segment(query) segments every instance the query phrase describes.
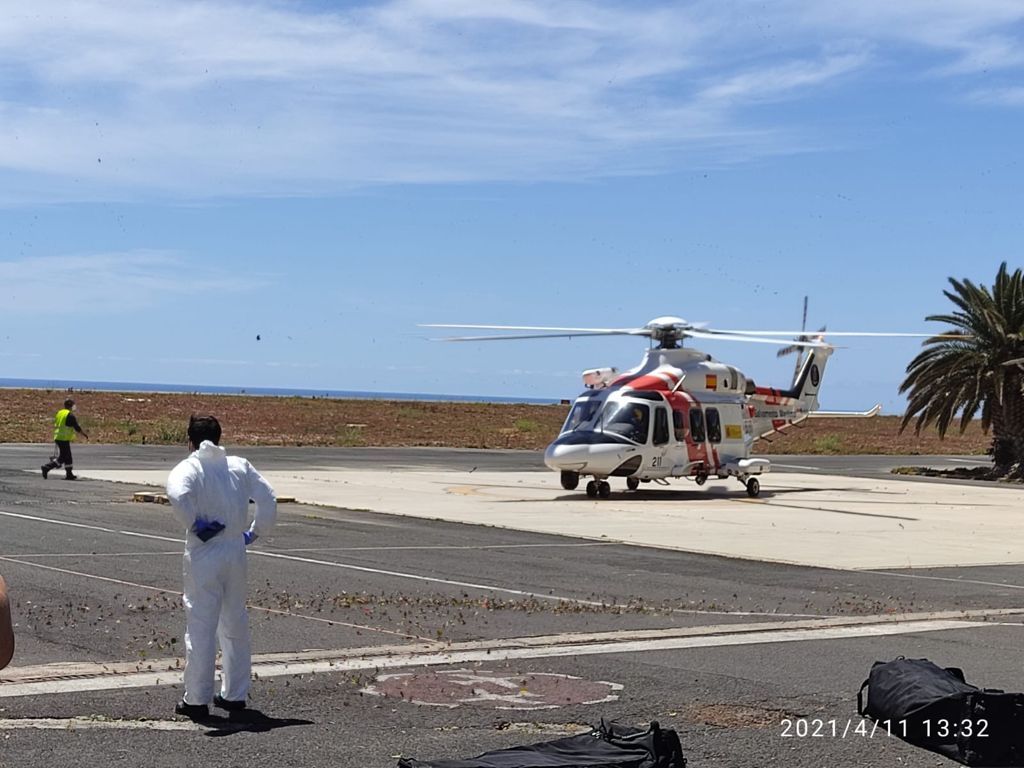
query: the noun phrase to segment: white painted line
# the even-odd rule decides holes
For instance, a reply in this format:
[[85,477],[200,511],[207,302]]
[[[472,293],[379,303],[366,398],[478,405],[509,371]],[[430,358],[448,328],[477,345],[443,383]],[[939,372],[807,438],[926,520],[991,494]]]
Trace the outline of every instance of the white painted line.
[[[472,589],[510,594],[537,599],[604,608],[628,607],[561,595],[520,590],[494,585],[445,579],[406,572],[400,572],[333,561],[327,561],[288,555],[280,552],[255,549],[249,551],[250,555],[286,560],[308,564],[330,567]],[[165,541],[184,541],[179,539],[110,528],[36,516],[0,511],[1,515],[60,525],[89,529],[107,533],[155,539]],[[704,611],[688,609],[671,609],[672,613],[695,615],[723,615],[800,617],[813,618],[815,614],[778,614],[767,612],[744,612]],[[135,586],[142,586],[98,576],[70,571],[65,572],[69,574],[90,577]],[[16,559],[0,557],[11,562],[22,562]],[[24,562],[27,566],[35,564]]]
[[809,471],[820,471],[822,468],[809,466],[800,465],[784,464],[780,463],[772,462],[771,466],[791,469],[795,469]]
[[181,550],[176,551],[165,551],[161,552],[151,551],[118,552],[108,553],[89,552],[41,553],[14,553],[0,554],[0,558],[9,558],[13,560],[28,558],[76,558],[85,559],[119,557],[177,556],[183,555]]
[[928,580],[996,587],[1014,589],[1024,589],[1024,585],[1009,583],[950,577],[944,577],[921,574],[909,574],[886,571],[866,570],[861,572],[909,579]]
[[285,553],[305,552],[309,553],[324,552],[395,551],[418,550],[489,550],[539,548],[550,548],[554,549],[594,547],[621,546],[620,542],[596,542],[562,543],[552,544],[548,543],[476,545],[433,545],[411,546],[380,546],[346,547],[304,548],[277,549],[276,552]]
[[[141,589],[182,596],[181,590],[166,589],[68,569],[64,569],[20,559],[27,556],[16,556],[0,555],[0,561],[38,568],[80,577],[109,582]],[[664,610],[659,607],[656,612],[686,615],[775,617],[780,618],[824,618],[819,614],[809,614],[733,611],[722,611],[674,608]],[[282,611],[249,604],[248,609],[315,621],[416,639],[429,639],[414,635],[370,626]],[[616,604],[604,603],[512,590],[506,588],[481,586],[480,589],[526,595],[569,603],[585,604],[597,607],[617,608],[634,607]],[[310,560],[265,552],[250,552],[272,557],[277,556],[283,559],[346,568],[361,568],[327,561]],[[472,585],[405,574],[405,578],[421,578],[428,581],[440,581],[450,584]]]
[[28,729],[39,730],[63,730],[67,731],[88,730],[134,730],[157,731],[207,731],[202,725],[189,721],[139,720],[111,720],[77,717],[75,718],[14,718],[0,719],[0,731]]
[[178,590],[156,587],[99,575],[70,570],[28,561],[24,561],[14,557],[0,556],[0,561],[76,576],[127,586],[140,589],[181,596],[182,592]]
[[[418,640],[430,640],[413,634],[366,625],[348,622],[338,619],[332,619],[295,613],[251,604],[247,604],[247,608],[252,611],[257,611],[271,614],[334,625]],[[134,588],[181,596],[182,591],[156,587],[98,575],[54,567],[4,556],[0,556],[0,561],[14,563],[70,575],[113,583]]]
[[[597,601],[584,600],[567,596],[539,593],[491,585],[438,578],[412,573],[394,571],[332,561],[326,561],[294,556],[258,549],[249,550],[249,554],[259,556],[388,576],[442,584],[459,587],[483,590],[553,601],[603,607],[608,604]],[[107,533],[148,538],[166,541],[185,541],[180,539],[147,534],[36,516],[0,511],[0,515],[25,519],[34,521],[94,530]]]
[[[786,630],[816,630],[831,628],[897,625],[941,621],[975,622],[1024,614],[1024,609],[993,608],[974,611],[936,611],[915,613],[838,616],[817,619],[768,622],[736,623],[653,629],[631,629],[585,632],[564,632],[555,634],[458,641],[453,644],[433,639],[424,640],[421,644],[379,645],[328,650],[312,650],[258,654],[253,656],[253,664],[292,663],[300,661],[336,661],[340,659],[367,658],[412,653],[477,650],[653,640],[686,637],[739,635],[763,632],[780,632]],[[142,661],[68,662],[9,667],[0,674],[0,683],[35,682],[44,680],[121,675],[143,672],[181,672],[183,661],[180,657],[162,657]]]
[[[255,549],[250,554],[316,565],[346,569],[475,589],[486,590],[567,603],[613,608],[617,606],[565,596],[524,591],[490,585],[442,579],[412,573],[391,571],[337,562],[298,557],[279,552]],[[106,533],[148,538],[181,543],[182,539],[141,533],[12,512],[0,511],[0,515],[59,525],[90,529]],[[671,613],[686,615],[710,615],[757,616],[787,618],[821,618],[816,614],[808,614],[730,611],[709,611],[694,609],[672,608]],[[180,591],[161,589],[86,573],[49,568],[69,574],[180,595]],[[20,560],[15,557],[0,556],[1,560],[39,567],[45,566]],[[391,634],[402,634],[360,625],[347,625],[343,622],[334,622],[341,625],[359,627],[374,631],[382,631]],[[617,542],[587,542],[591,545],[607,545]],[[300,614],[286,613],[282,615],[313,619]],[[881,571],[867,571],[873,573],[886,573]],[[900,576],[905,574],[888,574]]]
[[452,586],[511,594],[525,597],[600,607],[613,607],[606,603],[552,594],[547,594],[471,582],[466,582],[394,571],[331,561],[326,561],[256,550],[252,554],[278,559],[337,568],[394,577],[418,580]]
[[[713,635],[700,635],[614,642],[552,644],[529,647],[480,647],[458,650],[458,643],[443,651],[418,651],[368,655],[352,658],[340,654],[335,658],[259,663],[254,659],[253,672],[256,679],[309,674],[502,661],[520,659],[568,657],[575,656],[723,647],[790,642],[823,641],[1000,626],[989,622],[936,620],[930,621],[897,622],[802,629],[788,629]],[[183,676],[176,669],[113,676],[0,683],[0,698],[104,690],[110,690],[180,684]]]
[[[255,549],[249,551],[253,555],[310,564],[461,587],[516,595],[525,597],[598,607],[616,608],[620,606],[560,595],[540,593],[485,584],[444,579],[407,572],[392,571],[339,562],[292,556],[282,552]],[[106,533],[182,543],[183,539],[142,533],[0,510],[0,515],[59,525],[90,529]],[[763,612],[725,611],[708,611],[693,609],[672,608],[671,613],[687,615],[710,615],[757,616],[787,618],[820,618],[820,615]],[[845,570],[903,577],[965,582],[981,585],[1024,589],[1024,586],[1002,584],[980,581],[970,582],[966,580],[895,573],[885,571],[838,568],[834,570]],[[64,573],[137,587],[176,594],[180,591],[161,589],[86,573],[50,568]],[[38,567],[46,567],[39,564],[19,560],[15,557],[0,556],[0,560]],[[402,634],[361,625],[346,625],[394,634]],[[300,614],[286,613],[285,615],[313,619]],[[598,545],[614,544],[618,542],[591,542]],[[344,626],[345,622],[333,622]]]

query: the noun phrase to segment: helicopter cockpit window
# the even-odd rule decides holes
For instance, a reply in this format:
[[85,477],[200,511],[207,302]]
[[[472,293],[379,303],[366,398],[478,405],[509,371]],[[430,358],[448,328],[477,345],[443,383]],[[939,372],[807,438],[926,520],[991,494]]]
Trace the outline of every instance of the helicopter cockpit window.
[[692,440],[696,443],[703,443],[706,438],[703,413],[699,408],[695,407],[690,410],[690,425]]
[[641,444],[646,444],[649,432],[650,416],[650,408],[647,404],[632,402],[610,403],[602,414],[601,423],[601,430],[608,432],[613,432]]
[[574,431],[582,425],[591,421],[594,417],[602,404],[602,400],[594,398],[593,399],[579,400],[573,406],[561,430],[562,433]]
[[713,443],[719,443],[722,439],[721,424],[718,410],[714,408],[708,408],[706,411],[706,420],[708,439]]
[[653,440],[653,445],[665,445],[669,440],[669,433],[667,411],[664,407],[656,407],[654,423]]
[[685,441],[685,422],[683,412],[674,410],[672,412],[675,440],[680,443]]

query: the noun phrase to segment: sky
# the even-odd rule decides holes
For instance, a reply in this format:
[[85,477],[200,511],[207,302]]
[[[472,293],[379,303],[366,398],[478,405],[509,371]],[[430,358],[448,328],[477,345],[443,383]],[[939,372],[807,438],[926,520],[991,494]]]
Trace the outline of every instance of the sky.
[[[938,332],[924,317],[949,311],[948,277],[991,284],[1001,262],[1021,267],[1024,239],[1024,5],[1017,0],[694,0],[690,2],[575,0],[395,0],[379,2],[38,0],[7,5],[0,28],[0,377],[558,398],[576,396],[583,368],[636,365],[646,342],[633,338],[443,343],[422,322],[633,328],[664,314],[723,328],[799,329],[803,297],[809,297],[808,327],[841,331]],[[822,408],[903,410],[898,388],[921,340],[869,338],[839,341],[820,392]],[[766,345],[718,341],[693,344],[765,385],[788,385],[794,363]]]

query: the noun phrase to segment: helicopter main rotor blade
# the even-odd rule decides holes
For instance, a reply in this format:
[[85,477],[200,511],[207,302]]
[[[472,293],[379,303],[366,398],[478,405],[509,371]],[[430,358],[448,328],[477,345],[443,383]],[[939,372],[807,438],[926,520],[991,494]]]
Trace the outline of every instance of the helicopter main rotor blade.
[[515,331],[549,332],[561,334],[570,333],[576,334],[585,333],[605,334],[614,333],[618,334],[644,330],[646,329],[599,328],[544,327],[540,326],[481,325],[466,324],[419,324],[418,327],[464,329]]
[[632,335],[649,335],[641,329],[625,331],[582,331],[566,333],[518,334],[511,334],[476,336],[444,337],[428,339],[432,341],[457,342],[536,339],[549,338],[567,338],[591,336]]
[[811,348],[820,348],[830,346],[822,342],[808,341],[794,341],[790,339],[766,338],[756,336],[734,335],[723,332],[713,332],[687,331],[684,336],[701,339],[735,341],[753,343],[762,343]]
[[706,329],[709,333],[716,334],[720,333],[743,336],[790,336],[794,337],[805,336],[833,336],[856,337],[903,337],[926,338],[948,338],[965,339],[972,337],[959,334],[927,333],[887,332],[847,332],[825,331],[814,332],[800,331],[759,331],[728,329]]

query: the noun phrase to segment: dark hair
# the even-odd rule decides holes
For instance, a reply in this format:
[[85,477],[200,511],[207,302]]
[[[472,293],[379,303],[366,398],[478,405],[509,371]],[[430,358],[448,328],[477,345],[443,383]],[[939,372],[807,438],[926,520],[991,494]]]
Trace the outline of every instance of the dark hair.
[[74,400],[69,398],[64,401],[64,407],[70,409],[74,404]]
[[207,415],[202,415],[198,416],[194,414],[190,417],[187,433],[190,441],[197,449],[204,440],[208,440],[215,444],[219,444],[222,432],[221,427],[218,421],[215,417]]

